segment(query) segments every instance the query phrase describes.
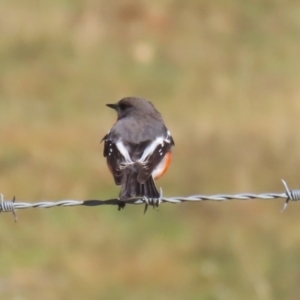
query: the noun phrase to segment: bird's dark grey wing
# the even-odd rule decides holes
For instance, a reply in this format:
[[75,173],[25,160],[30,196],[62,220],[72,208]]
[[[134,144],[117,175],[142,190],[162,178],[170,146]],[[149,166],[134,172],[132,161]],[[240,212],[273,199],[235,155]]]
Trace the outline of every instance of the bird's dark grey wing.
[[148,145],[145,149],[141,157],[138,161],[140,165],[140,170],[138,176],[138,180],[140,183],[144,183],[151,175],[154,170],[170,150],[173,145],[174,145],[174,141],[172,137],[168,131],[168,135],[164,138],[160,137],[148,144]]
[[116,144],[110,138],[108,133],[102,140],[101,142],[104,141],[104,149],[103,153],[104,157],[106,157],[107,160],[107,164],[114,178],[116,186],[117,185],[121,185],[122,181],[123,174],[124,168],[122,168],[122,166],[124,162],[125,161]]

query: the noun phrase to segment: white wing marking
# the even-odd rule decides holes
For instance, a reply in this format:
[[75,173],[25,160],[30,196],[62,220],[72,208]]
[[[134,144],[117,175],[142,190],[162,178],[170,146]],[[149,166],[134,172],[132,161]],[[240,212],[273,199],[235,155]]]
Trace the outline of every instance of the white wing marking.
[[[152,143],[148,145],[144,151],[142,156],[141,157],[137,162],[141,163],[142,164],[146,164],[148,159],[159,145],[162,147],[163,147],[165,142],[168,143],[169,143],[172,141],[169,139],[170,135],[170,134],[169,131],[167,137],[159,137],[155,139]],[[163,154],[161,149],[158,150],[161,157]]]
[[134,163],[131,158],[127,149],[122,142],[123,141],[118,141],[116,144],[116,146],[118,149],[120,153],[121,153],[125,160],[120,167],[123,168],[124,168],[129,165]]

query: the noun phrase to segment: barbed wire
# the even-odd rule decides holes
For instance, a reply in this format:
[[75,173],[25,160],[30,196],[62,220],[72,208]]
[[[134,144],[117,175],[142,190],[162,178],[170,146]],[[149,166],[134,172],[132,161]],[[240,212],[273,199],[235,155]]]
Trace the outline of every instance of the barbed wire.
[[124,203],[129,204],[145,204],[145,208],[144,212],[146,212],[149,205],[156,207],[163,203],[172,203],[174,204],[184,202],[213,201],[243,200],[249,200],[258,199],[263,200],[286,199],[286,200],[281,211],[284,211],[290,201],[300,201],[300,189],[290,190],[288,186],[284,180],[282,180],[285,189],[285,193],[262,193],[258,194],[250,193],[230,194],[204,195],[195,195],[184,197],[163,197],[161,189],[160,193],[160,197],[156,199],[150,199],[145,197],[141,198],[142,197],[133,198],[122,201],[116,198],[105,200],[64,200],[56,202],[52,202],[48,201],[32,203],[16,202],[15,196],[11,201],[4,200],[3,194],[0,194],[0,212],[12,212],[16,222],[17,220],[16,209],[39,208],[49,208],[61,206],[65,207],[78,206],[89,206],[112,205],[119,205],[119,210],[124,207]]

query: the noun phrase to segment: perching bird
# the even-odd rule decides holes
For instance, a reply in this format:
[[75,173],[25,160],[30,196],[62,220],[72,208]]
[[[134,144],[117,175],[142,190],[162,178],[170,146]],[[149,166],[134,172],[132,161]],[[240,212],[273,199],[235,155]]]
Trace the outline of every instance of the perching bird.
[[[108,167],[114,178],[116,185],[121,185],[121,189],[118,200],[123,201],[133,197],[146,197],[146,199],[158,199],[160,195],[156,188],[154,181],[163,175],[167,170],[171,161],[171,147],[175,144],[171,134],[166,127],[160,114],[155,108],[151,102],[140,98],[132,97],[122,98],[117,104],[107,104],[107,106],[115,110],[118,116],[116,122],[108,133],[104,137],[104,157],[106,157]],[[122,203],[119,208],[124,208],[125,204]]]

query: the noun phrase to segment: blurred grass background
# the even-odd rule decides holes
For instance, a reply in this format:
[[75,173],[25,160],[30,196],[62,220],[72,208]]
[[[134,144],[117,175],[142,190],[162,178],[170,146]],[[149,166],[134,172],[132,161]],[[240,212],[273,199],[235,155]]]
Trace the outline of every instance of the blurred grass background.
[[[104,199],[117,196],[118,192],[107,169],[99,142],[117,118],[105,105],[131,95],[141,96],[152,101],[163,116],[175,139],[174,157],[170,172],[158,182],[166,196],[223,193],[284,191],[280,179],[285,178],[292,189],[299,185],[300,141],[298,137],[300,98],[300,2],[289,0],[270,1],[204,0],[168,1],[130,1],[62,0],[58,1],[0,0],[0,191],[9,199],[15,194],[20,201],[30,201],[97,198]],[[18,211],[19,221],[15,226],[11,214],[0,215],[0,299],[220,299],[299,299],[300,295],[300,206],[292,203],[284,214],[280,214],[283,200],[266,202],[261,201],[162,205],[158,212],[150,210],[144,217],[141,206],[130,206],[120,213],[115,207],[69,208]]]

